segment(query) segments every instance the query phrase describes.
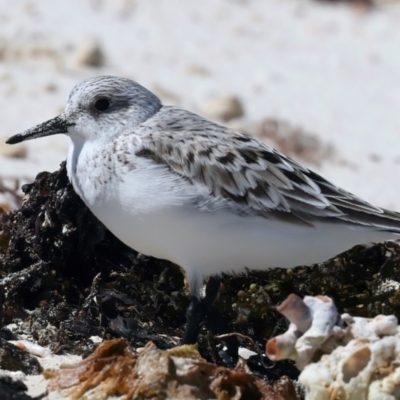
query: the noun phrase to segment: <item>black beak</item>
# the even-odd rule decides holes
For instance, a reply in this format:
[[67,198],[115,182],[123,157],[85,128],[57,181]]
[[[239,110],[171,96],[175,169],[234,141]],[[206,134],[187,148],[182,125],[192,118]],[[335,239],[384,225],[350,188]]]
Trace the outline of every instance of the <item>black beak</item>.
[[64,114],[62,114],[54,118],[36,126],[20,134],[17,134],[9,138],[6,142],[8,144],[16,144],[28,140],[42,137],[51,135],[64,133],[64,134],[68,133],[68,127],[75,125],[74,123],[68,123]]

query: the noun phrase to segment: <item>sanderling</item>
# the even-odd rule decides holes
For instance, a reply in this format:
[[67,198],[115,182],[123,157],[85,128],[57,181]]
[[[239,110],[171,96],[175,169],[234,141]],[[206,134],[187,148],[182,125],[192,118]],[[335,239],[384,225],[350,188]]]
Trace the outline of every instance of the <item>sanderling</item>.
[[67,134],[72,139],[67,162],[68,176],[75,190],[98,219],[125,244],[144,254],[171,261],[185,268],[192,298],[184,342],[196,342],[202,317],[200,311],[208,308],[218,292],[219,281],[212,277],[205,299],[199,300],[204,277],[249,269],[285,268],[322,262],[357,244],[393,238],[400,233],[400,214],[375,207],[327,181],[322,177],[253,137],[224,127],[183,109],[163,105],[153,93],[129,79],[100,75],[77,84],[69,94],[65,111],[59,116],[9,139],[7,143],[12,144],[26,140],[60,133]]

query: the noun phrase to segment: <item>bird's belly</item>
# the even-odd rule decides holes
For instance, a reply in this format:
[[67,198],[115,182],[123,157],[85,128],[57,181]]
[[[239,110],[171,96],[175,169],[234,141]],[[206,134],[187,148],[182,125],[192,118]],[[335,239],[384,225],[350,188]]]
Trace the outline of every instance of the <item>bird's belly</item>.
[[331,225],[321,224],[312,227],[292,224],[275,220],[270,220],[256,216],[240,216],[225,210],[219,210],[212,213],[198,210],[193,206],[167,207],[163,209],[150,210],[146,213],[130,214],[122,211],[116,204],[108,210],[103,209],[101,213],[92,210],[114,235],[130,247],[144,254],[171,261],[180,265],[190,274],[206,276],[223,272],[237,272],[246,267],[252,269],[285,268],[322,262],[358,244],[393,238],[393,234],[368,230],[353,230],[343,225],[335,224]]

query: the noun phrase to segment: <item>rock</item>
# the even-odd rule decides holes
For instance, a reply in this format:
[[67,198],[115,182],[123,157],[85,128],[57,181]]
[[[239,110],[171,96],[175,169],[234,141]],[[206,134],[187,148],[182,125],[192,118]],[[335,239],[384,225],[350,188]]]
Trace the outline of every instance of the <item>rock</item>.
[[198,75],[202,75],[207,76],[205,75],[210,75],[210,71],[205,67],[201,65],[195,64],[191,64],[186,67],[186,72],[188,72],[190,74]]
[[46,84],[43,87],[43,91],[48,92],[55,92],[57,90],[57,86],[54,83],[50,82]]
[[13,340],[18,340],[18,336],[9,329],[7,328],[4,328],[0,329],[0,338],[6,340],[6,341]]
[[41,373],[43,370],[36,358],[35,358],[28,353],[24,351],[2,339],[0,339],[0,369],[11,371],[21,371],[27,374],[32,374],[36,375]]
[[210,100],[203,106],[202,111],[206,116],[214,120],[220,120],[225,122],[236,118],[243,117],[244,113],[243,107],[240,100],[235,96],[223,96]]
[[98,41],[92,38],[88,38],[79,45],[75,51],[73,55],[73,64],[80,67],[99,67],[104,65],[105,59],[104,54]]
[[281,400],[298,400],[293,383],[285,377],[273,385],[267,383],[262,379],[250,373],[246,368],[244,363],[239,363],[233,370],[219,366],[202,359],[197,349],[197,345],[185,345],[166,350],[160,350],[151,341],[142,349],[130,348],[124,339],[114,339],[103,343],[87,358],[74,365],[69,366],[59,371],[46,370],[43,375],[50,380],[49,391],[68,389],[68,394],[75,398],[85,398],[85,394],[90,389],[95,397],[104,398],[125,395],[130,399],[133,393],[135,398],[160,400],[165,398],[174,399],[218,399],[231,400],[238,399]]
[[321,161],[332,160],[337,155],[334,146],[329,143],[322,142],[314,133],[308,132],[297,126],[293,126],[285,120],[268,118],[261,121],[254,130],[254,135],[258,138],[285,154],[297,160],[310,164],[320,165]]
[[19,381],[15,381],[7,376],[0,376],[0,400],[38,400],[44,397],[44,395],[34,398],[26,394],[27,388],[23,382]]
[[2,156],[12,158],[23,158],[27,157],[28,149],[26,145],[27,144],[21,143],[11,146],[6,144],[5,141],[6,141],[8,137],[1,137],[0,140],[0,156]]

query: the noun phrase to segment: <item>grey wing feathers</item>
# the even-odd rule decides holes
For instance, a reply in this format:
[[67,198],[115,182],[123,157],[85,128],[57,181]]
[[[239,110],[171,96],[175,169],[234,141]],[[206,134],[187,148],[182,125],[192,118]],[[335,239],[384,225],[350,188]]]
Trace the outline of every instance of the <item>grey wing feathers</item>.
[[198,117],[201,123],[199,128],[191,121],[191,129],[179,129],[169,126],[159,131],[154,131],[140,135],[143,147],[137,155],[151,155],[155,159],[166,164],[175,172],[194,184],[205,185],[213,196],[221,196],[233,202],[243,213],[259,213],[267,217],[274,215],[283,218],[293,216],[308,224],[316,220],[327,218],[337,222],[342,221],[360,226],[372,226],[376,229],[400,232],[400,214],[378,208],[337,187],[312,171],[304,167],[253,137],[231,130]]

